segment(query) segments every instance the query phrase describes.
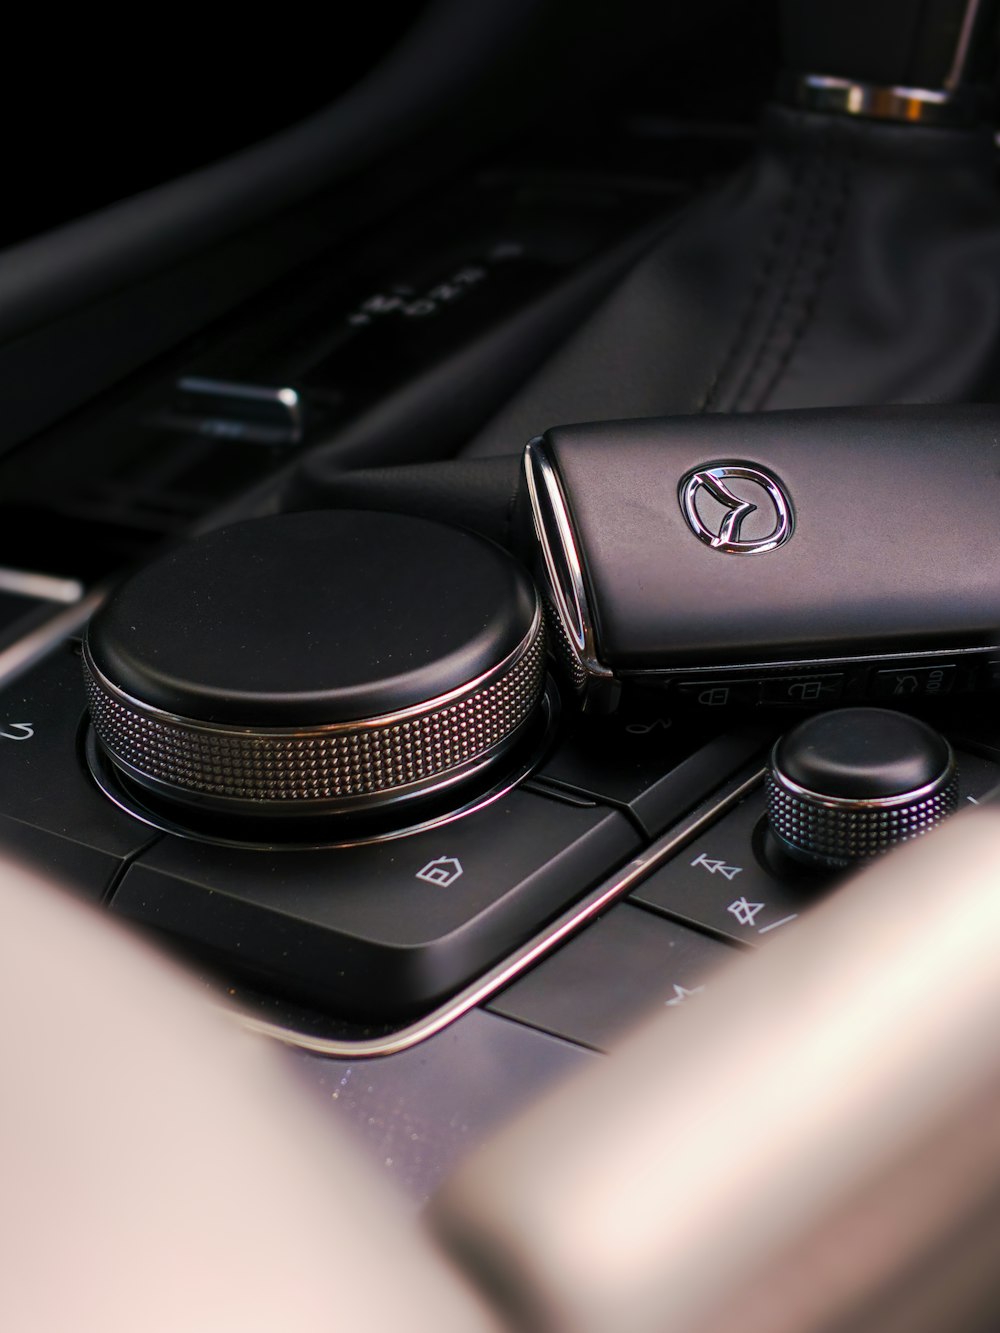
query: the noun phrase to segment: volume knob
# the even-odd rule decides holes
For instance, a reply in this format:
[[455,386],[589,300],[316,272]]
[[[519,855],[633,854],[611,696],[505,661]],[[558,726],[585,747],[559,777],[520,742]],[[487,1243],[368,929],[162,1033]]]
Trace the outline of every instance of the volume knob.
[[503,760],[537,709],[545,678],[545,648],[539,599],[529,576],[506,552],[473,534],[417,518],[381,513],[325,511],[260,518],[223,528],[176,549],[123,584],[91,621],[84,648],[85,675],[98,751],[128,788],[155,802],[244,819],[364,814],[454,791]]
[[887,710],[859,706],[810,717],[778,741],[772,753],[766,781],[769,823],[780,844],[794,859],[816,866],[842,868],[884,853],[897,844],[926,833],[958,806],[958,775],[953,751],[947,740],[920,719]]

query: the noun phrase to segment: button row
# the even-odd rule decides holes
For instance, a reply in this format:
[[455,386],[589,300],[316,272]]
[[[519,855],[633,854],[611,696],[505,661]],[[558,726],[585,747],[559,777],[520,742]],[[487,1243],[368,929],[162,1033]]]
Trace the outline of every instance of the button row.
[[1000,661],[976,658],[969,661],[913,662],[902,661],[892,666],[878,668],[864,664],[833,670],[755,676],[707,674],[696,678],[672,679],[663,682],[671,692],[706,709],[738,705],[768,704],[825,707],[847,702],[875,701],[903,703],[913,699],[929,699],[976,690],[992,690],[1000,687]]
[[[766,830],[764,792],[758,788],[640,884],[629,897],[497,996],[489,1005],[493,1012],[601,1051],[636,1020],[663,1007],[674,1009],[696,1002],[738,946],[761,947],[785,933],[839,881],[819,876],[782,861]],[[961,803],[975,803],[998,784],[1000,765],[964,752],[959,757]]]
[[620,754],[583,723],[568,723],[549,760],[548,785],[514,791],[483,809],[445,825],[388,841],[317,851],[240,849],[163,835],[111,803],[95,786],[78,754],[84,711],[79,657],[66,645],[0,696],[0,842],[62,875],[83,894],[101,902],[109,897],[112,910],[194,947],[200,956],[217,959],[225,974],[255,978],[272,988],[365,1021],[404,1019],[429,1008],[488,969],[616,869],[654,835],[763,748],[762,736],[719,736],[705,745],[707,728],[676,725],[668,715],[646,711],[618,719]]
[[[101,900],[114,890],[112,909],[182,940],[221,961],[225,970],[263,977],[272,987],[366,1020],[406,1018],[463,986],[542,927],[766,747],[764,732],[728,730],[704,743],[710,729],[662,711],[663,693],[649,694],[639,710],[605,722],[573,721],[541,770],[542,787],[517,790],[473,815],[402,839],[324,851],[248,851],[162,836],[111,804],[94,786],[77,754],[83,711],[77,658],[67,646],[0,695],[0,841],[63,872],[86,895]],[[774,871],[762,849],[763,800],[756,792],[639,886],[628,904],[621,904],[518,981],[495,1001],[496,1012],[599,1048],[644,1007],[682,1007],[735,945],[763,944],[789,928],[817,895]],[[973,800],[995,785],[999,769],[987,760],[961,755],[962,800]]]

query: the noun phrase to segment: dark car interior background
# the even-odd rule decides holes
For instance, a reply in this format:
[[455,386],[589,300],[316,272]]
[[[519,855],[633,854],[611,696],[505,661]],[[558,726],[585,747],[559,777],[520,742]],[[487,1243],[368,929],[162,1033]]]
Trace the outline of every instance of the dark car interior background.
[[[779,957],[858,865],[986,798],[1000,781],[1000,613],[990,533],[1000,376],[1000,205],[996,153],[996,6],[984,0],[703,0],[699,5],[512,0],[435,0],[329,18],[341,41],[320,40],[304,11],[274,33],[234,32],[223,49],[187,30],[131,34],[137,59],[52,57],[46,94],[10,87],[8,190],[0,239],[0,847],[181,961],[235,1021],[282,1044],[292,1079],[421,1207],[502,1126],[569,1075],[592,1068],[644,1016],[682,1026],[736,956]],[[567,1328],[565,1307],[521,1307],[462,1229],[462,1199],[438,1229],[520,1327]]]

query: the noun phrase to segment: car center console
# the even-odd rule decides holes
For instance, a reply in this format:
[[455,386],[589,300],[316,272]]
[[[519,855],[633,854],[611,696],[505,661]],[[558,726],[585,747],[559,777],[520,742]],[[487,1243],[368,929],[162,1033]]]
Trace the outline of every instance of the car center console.
[[[797,715],[709,718],[668,710],[654,695],[636,699],[612,718],[589,719],[558,708],[551,683],[537,699],[535,722],[488,766],[403,814],[336,814],[244,817],[198,807],[190,818],[181,804],[129,782],[103,757],[84,708],[83,645],[71,639],[0,694],[4,809],[1,825],[4,846],[34,858],[86,896],[182,945],[247,1010],[342,1055],[391,1050],[418,1040],[474,1005],[597,1050],[653,1004],[687,1004],[732,949],[767,945],[835,884],[838,871],[822,853],[812,859],[776,841],[767,819],[762,769],[770,741],[794,728]],[[995,739],[958,742],[958,801],[978,800],[1000,780]]]
[[[742,707],[717,680],[673,691],[634,681],[611,716],[585,714],[548,652],[558,631],[530,578],[474,536],[398,515],[265,515],[275,478],[317,439],[343,439],[345,464],[449,453],[432,381],[477,343],[493,345],[538,316],[552,334],[559,297],[664,209],[664,188],[564,180],[556,190],[498,170],[450,216],[466,239],[457,249],[439,233],[440,211],[387,228],[363,253],[378,282],[345,282],[340,270],[272,294],[266,318],[224,327],[98,407],[5,460],[0,717],[0,845],[39,864],[73,890],[177,950],[246,1024],[327,1059],[308,1068],[320,1084],[364,1058],[431,1050],[438,1034],[473,1032],[472,1045],[517,1039],[533,1086],[584,1052],[602,1051],[644,1011],[695,1003],[717,967],[791,929],[857,856],[849,841],[795,840],[811,813],[788,813],[777,838],[774,798],[796,786],[794,761],[764,777],[769,752],[806,717],[816,672],[768,673],[771,692]],[[1000,781],[1000,735],[974,696],[942,700],[927,669],[903,663],[899,703],[931,720],[934,732],[885,733],[908,777],[889,797],[940,781],[940,814],[981,797]],[[413,407],[411,440],[373,417],[400,398]],[[861,766],[857,802],[881,799],[884,775]],[[385,266],[405,230],[423,258]],[[509,226],[495,226],[497,199],[504,199]],[[222,514],[249,522],[219,528]]]

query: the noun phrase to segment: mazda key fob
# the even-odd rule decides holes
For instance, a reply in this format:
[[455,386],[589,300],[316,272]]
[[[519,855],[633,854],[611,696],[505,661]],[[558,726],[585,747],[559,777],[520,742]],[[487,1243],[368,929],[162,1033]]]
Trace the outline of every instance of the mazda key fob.
[[988,406],[824,410],[595,423],[555,428],[526,446],[525,465],[541,571],[557,648],[586,708],[612,708],[623,684],[659,685],[709,708],[738,703],[830,704],[864,700],[888,702],[989,688],[1000,675],[1000,410]]

